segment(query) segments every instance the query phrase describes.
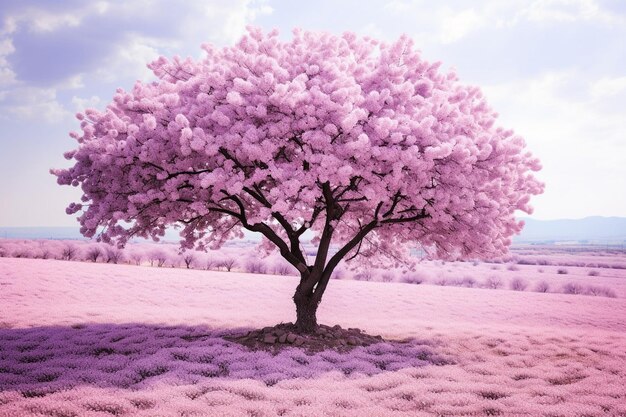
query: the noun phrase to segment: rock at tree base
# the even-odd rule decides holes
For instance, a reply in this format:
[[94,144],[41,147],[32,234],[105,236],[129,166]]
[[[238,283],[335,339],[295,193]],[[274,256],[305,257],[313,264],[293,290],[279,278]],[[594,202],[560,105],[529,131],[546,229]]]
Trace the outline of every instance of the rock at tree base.
[[360,329],[354,328],[344,329],[337,325],[333,326],[320,325],[311,333],[300,333],[293,323],[282,323],[272,327],[266,327],[262,329],[250,331],[243,335],[228,336],[224,339],[241,344],[253,350],[269,350],[276,353],[282,349],[296,347],[310,353],[320,352],[326,350],[333,350],[341,352],[345,352],[361,346],[367,346],[384,341],[381,336],[368,335]]

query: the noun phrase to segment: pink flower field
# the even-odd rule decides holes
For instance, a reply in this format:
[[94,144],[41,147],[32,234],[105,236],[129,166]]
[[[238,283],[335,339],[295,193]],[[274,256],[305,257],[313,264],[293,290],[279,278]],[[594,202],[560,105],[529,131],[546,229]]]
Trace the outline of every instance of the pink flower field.
[[[0,416],[441,416],[626,416],[626,301],[622,289],[626,273],[621,269],[586,278],[617,288],[617,298],[571,294],[399,283],[333,280],[318,311],[321,323],[359,328],[368,333],[383,336],[387,341],[341,353],[330,350],[310,355],[294,346],[274,355],[265,351],[251,351],[222,337],[295,319],[292,297],[297,277],[36,259],[0,258]],[[515,273],[532,282],[538,278],[537,266],[522,265]],[[447,264],[439,269],[472,268],[471,264]],[[476,266],[486,274],[489,266]]]

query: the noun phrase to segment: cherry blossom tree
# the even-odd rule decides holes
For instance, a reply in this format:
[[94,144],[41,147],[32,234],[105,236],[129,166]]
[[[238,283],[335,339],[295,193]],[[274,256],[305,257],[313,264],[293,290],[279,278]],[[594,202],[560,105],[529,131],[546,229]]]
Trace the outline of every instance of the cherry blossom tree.
[[[532,175],[541,165],[526,149],[523,139],[509,130],[495,126],[496,117],[477,88],[460,84],[454,72],[441,72],[439,63],[426,62],[406,36],[391,44],[347,33],[341,36],[295,30],[291,41],[281,41],[276,30],[267,34],[252,28],[235,46],[220,48],[204,44],[205,59],[160,58],[149,65],[158,79],[150,83],[137,82],[131,92],[119,89],[104,112],[91,109],[77,115],[83,132],[70,134],[78,141],[78,148],[64,155],[75,163],[70,168],[52,170],[60,184],[82,186],[82,202],[69,204],[67,214],[80,213],[81,234],[122,245],[133,237],[160,239],[169,225],[181,225],[182,248],[218,248],[227,240],[243,236],[243,230],[263,234],[265,247],[277,249],[285,260],[299,270],[300,280],[293,297],[296,307],[296,327],[306,333],[317,327],[316,311],[335,268],[343,259],[396,262],[409,259],[409,250],[417,245],[432,256],[447,259],[489,257],[505,253],[512,237],[524,225],[514,219],[516,209],[530,214],[529,197],[542,192],[542,184]],[[299,241],[307,230],[313,232],[318,249],[314,259],[307,258]]]

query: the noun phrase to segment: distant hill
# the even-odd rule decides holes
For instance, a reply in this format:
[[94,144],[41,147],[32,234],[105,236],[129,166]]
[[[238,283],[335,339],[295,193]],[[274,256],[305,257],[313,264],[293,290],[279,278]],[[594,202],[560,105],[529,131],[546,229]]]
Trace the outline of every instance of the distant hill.
[[[616,243],[621,244],[626,243],[626,217],[600,217],[596,216],[573,220],[537,220],[530,218],[523,218],[526,224],[521,234],[513,239],[515,243],[554,242],[561,242],[568,241],[582,243]],[[78,227],[0,227],[0,238],[35,239],[84,239],[79,232]],[[166,234],[165,240],[172,241],[179,241],[178,231],[170,230]],[[247,234],[246,239],[258,240],[258,236],[254,234]]]
[[80,233],[78,227],[0,227],[0,238],[19,239],[53,239],[57,240],[62,239],[85,239]]
[[595,216],[581,219],[537,220],[530,218],[524,218],[525,226],[520,235],[514,238],[514,242],[552,242],[575,241],[581,243],[622,243],[626,242],[626,218],[622,217],[603,217]]
[[[80,234],[79,227],[0,227],[0,238],[15,239],[41,239],[64,240],[85,240],[86,238]],[[169,228],[166,232],[162,241],[169,242],[180,242],[179,231]],[[244,232],[246,240],[258,241],[260,239],[257,234]],[[140,238],[135,240],[144,241]]]

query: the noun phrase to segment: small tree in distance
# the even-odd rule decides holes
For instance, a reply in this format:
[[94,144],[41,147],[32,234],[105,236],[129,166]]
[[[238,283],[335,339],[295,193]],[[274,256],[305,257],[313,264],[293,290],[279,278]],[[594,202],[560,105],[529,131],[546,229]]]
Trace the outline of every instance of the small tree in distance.
[[[516,209],[530,214],[529,197],[542,192],[542,184],[531,174],[541,166],[525,149],[524,141],[510,130],[494,127],[495,113],[488,107],[478,88],[460,85],[455,74],[438,71],[440,64],[424,61],[406,36],[389,45],[348,33],[341,35],[295,31],[291,41],[281,42],[276,31],[265,34],[253,28],[234,46],[220,49],[204,44],[206,57],[201,60],[162,57],[149,65],[158,79],[149,83],[137,82],[131,92],[120,89],[104,112],[91,109],[77,115],[83,132],[71,134],[80,145],[65,156],[76,161],[71,168],[52,170],[59,183],[82,187],[82,202],[69,204],[68,214],[80,212],[81,234],[106,241],[122,245],[134,236],[161,238],[169,225],[182,224],[182,248],[219,248],[226,240],[242,236],[243,229],[264,235],[264,247],[277,249],[285,260],[299,270],[300,280],[293,297],[296,307],[296,328],[302,332],[312,332],[317,326],[316,313],[333,271],[343,259],[402,261],[408,259],[410,246],[418,244],[431,255],[448,259],[498,256],[506,252],[511,236],[521,230],[522,224],[514,219]],[[315,258],[308,262],[299,241],[307,230],[313,231],[318,248]]]
[[190,269],[192,265],[196,263],[196,258],[194,254],[190,252],[186,252],[180,255],[187,269]]

